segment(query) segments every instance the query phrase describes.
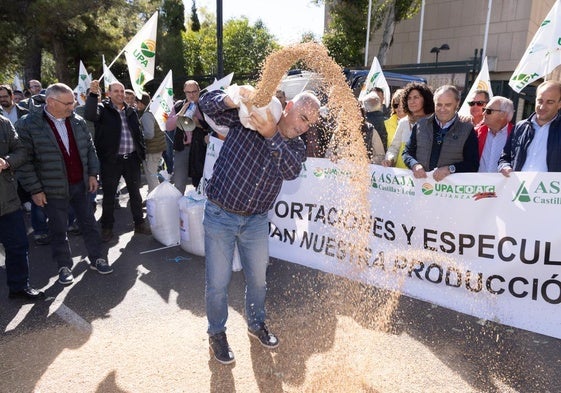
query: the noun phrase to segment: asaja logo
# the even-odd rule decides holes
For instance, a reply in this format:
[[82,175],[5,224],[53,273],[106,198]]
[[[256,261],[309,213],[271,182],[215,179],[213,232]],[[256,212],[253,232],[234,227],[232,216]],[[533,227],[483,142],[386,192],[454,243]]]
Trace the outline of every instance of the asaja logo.
[[529,202],[531,201],[530,195],[526,187],[525,182],[524,180],[519,187],[512,201]]
[[434,189],[433,185],[429,183],[424,183],[422,186],[422,193],[425,195],[430,195],[433,193]]
[[561,205],[561,181],[556,179],[547,181],[541,180],[534,184],[526,184],[526,181],[522,181],[516,192],[512,201],[517,201],[525,203],[531,202],[538,204]]

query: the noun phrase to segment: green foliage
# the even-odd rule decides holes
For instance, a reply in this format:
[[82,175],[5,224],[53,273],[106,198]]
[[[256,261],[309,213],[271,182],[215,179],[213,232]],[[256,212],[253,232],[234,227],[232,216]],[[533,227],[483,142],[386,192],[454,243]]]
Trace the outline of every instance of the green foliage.
[[[77,71],[80,59],[87,65],[89,71],[101,74],[101,54],[105,54],[109,62],[117,54],[160,5],[159,0],[94,0],[84,1],[62,0],[16,0],[0,2],[0,31],[3,37],[3,46],[8,62],[0,64],[0,73],[6,73],[11,69],[24,70],[23,78],[27,80],[34,78],[46,83],[54,79],[68,84],[73,87],[77,81]],[[49,54],[53,60],[41,61],[42,54]]]
[[182,0],[164,0],[162,6],[159,21],[158,37],[156,54],[157,58],[157,70],[163,74],[162,77],[171,69],[175,73],[182,73],[185,65],[183,54],[183,34],[186,30],[185,25],[185,10]]
[[191,11],[191,30],[195,32],[199,31],[201,27],[200,22],[198,18],[197,11],[196,3],[195,0],[193,0]]
[[[261,21],[258,21],[252,26],[246,18],[227,20],[223,28],[223,42],[224,74],[234,72],[236,77],[247,76],[257,76],[263,61],[271,52],[279,47],[272,36]],[[216,56],[216,24],[212,15],[207,15],[198,32],[190,30],[184,34],[184,57],[186,62],[185,73],[191,76],[198,76],[215,74],[217,65]]]
[[[310,0],[316,4],[323,3],[330,6],[330,21],[327,31],[323,37],[323,42],[334,59],[340,64],[347,67],[359,67],[363,65],[364,59],[364,50],[366,41],[368,10],[369,0]],[[382,27],[387,16],[389,7],[393,4],[395,5],[395,23],[411,18],[419,12],[422,0],[372,0],[372,4],[370,24],[370,35]]]

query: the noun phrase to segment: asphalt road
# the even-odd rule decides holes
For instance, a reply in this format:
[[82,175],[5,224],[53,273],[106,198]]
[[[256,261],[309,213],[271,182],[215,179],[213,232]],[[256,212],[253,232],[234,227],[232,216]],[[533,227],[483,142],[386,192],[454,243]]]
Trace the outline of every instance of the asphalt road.
[[[184,252],[179,246],[145,253],[163,246],[149,236],[135,235],[125,194],[120,202],[123,208],[116,210],[116,240],[109,244],[109,259],[114,268],[114,274],[103,276],[87,268],[81,236],[71,238],[76,282],[68,288],[58,284],[56,266],[51,260],[49,246],[30,246],[32,282],[33,286],[44,289],[48,299],[32,304],[7,299],[7,286],[0,285],[0,392],[353,392],[561,392],[561,340],[483,321],[423,302],[389,293],[284,261],[272,260],[269,268],[267,305],[270,319],[269,326],[280,338],[281,346],[272,352],[262,348],[247,336],[243,315],[243,273],[235,273],[230,290],[228,336],[237,361],[233,366],[221,366],[209,356],[204,303],[204,259]],[[0,255],[0,281],[5,282],[3,259]]]

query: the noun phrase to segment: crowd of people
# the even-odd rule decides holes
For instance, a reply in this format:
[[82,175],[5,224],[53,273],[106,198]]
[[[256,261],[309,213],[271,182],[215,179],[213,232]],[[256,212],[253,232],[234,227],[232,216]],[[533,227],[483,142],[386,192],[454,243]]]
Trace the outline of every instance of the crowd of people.
[[[114,213],[120,180],[124,179],[129,196],[135,234],[147,235],[151,233],[143,211],[141,172],[145,172],[149,193],[158,186],[160,168],[166,168],[176,188],[183,194],[189,181],[196,187],[201,181],[209,133],[221,138],[224,144],[214,166],[212,177],[205,186],[207,201],[204,214],[206,273],[205,295],[210,349],[219,363],[228,364],[235,360],[227,340],[228,288],[231,279],[234,250],[237,246],[246,281],[246,316],[249,335],[268,348],[277,348],[280,339],[267,328],[265,308],[266,276],[269,257],[268,244],[268,213],[280,191],[283,181],[296,179],[307,157],[328,157],[330,153],[336,155],[329,120],[317,96],[311,92],[303,92],[288,100],[283,91],[277,91],[270,104],[279,106],[280,118],[251,111],[247,122],[241,119],[238,110],[252,99],[256,91],[242,86],[236,99],[221,89],[202,94],[199,85],[195,80],[186,80],[183,90],[185,98],[177,101],[163,130],[149,110],[150,94],[137,97],[119,82],[111,83],[103,96],[99,81],[92,80],[85,105],[77,107],[75,93],[66,84],[54,83],[43,91],[40,82],[32,80],[29,84],[30,97],[17,101],[15,92],[7,85],[0,86],[0,239],[5,249],[9,298],[37,299],[45,295],[30,285],[27,234],[21,205],[28,199],[31,204],[31,223],[37,244],[49,244],[53,261],[57,263],[59,284],[70,285],[74,280],[68,235],[76,221],[87,251],[91,269],[107,275],[113,272],[104,243],[114,239]],[[411,83],[393,94],[389,110],[383,106],[383,92],[375,89],[360,100],[363,115],[362,134],[370,162],[389,167],[409,168],[416,179],[431,175],[437,182],[457,172],[499,172],[508,177],[512,171],[561,171],[561,82],[547,81],[538,86],[534,114],[513,126],[514,105],[509,99],[480,90],[468,98],[470,117],[459,116],[460,92],[452,85],[439,86],[434,92],[425,84]],[[96,205],[95,197],[100,186],[103,192],[102,212],[98,227],[94,214]]]

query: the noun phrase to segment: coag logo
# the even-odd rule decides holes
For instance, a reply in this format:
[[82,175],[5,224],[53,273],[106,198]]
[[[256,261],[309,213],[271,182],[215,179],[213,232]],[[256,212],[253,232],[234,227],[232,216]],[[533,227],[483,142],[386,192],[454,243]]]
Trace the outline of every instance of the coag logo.
[[433,185],[429,183],[424,183],[422,186],[422,193],[425,195],[430,195],[433,193],[434,189]]
[[526,181],[523,181],[516,192],[514,197],[512,201],[529,202],[531,201],[530,195],[526,187],[525,182]]

